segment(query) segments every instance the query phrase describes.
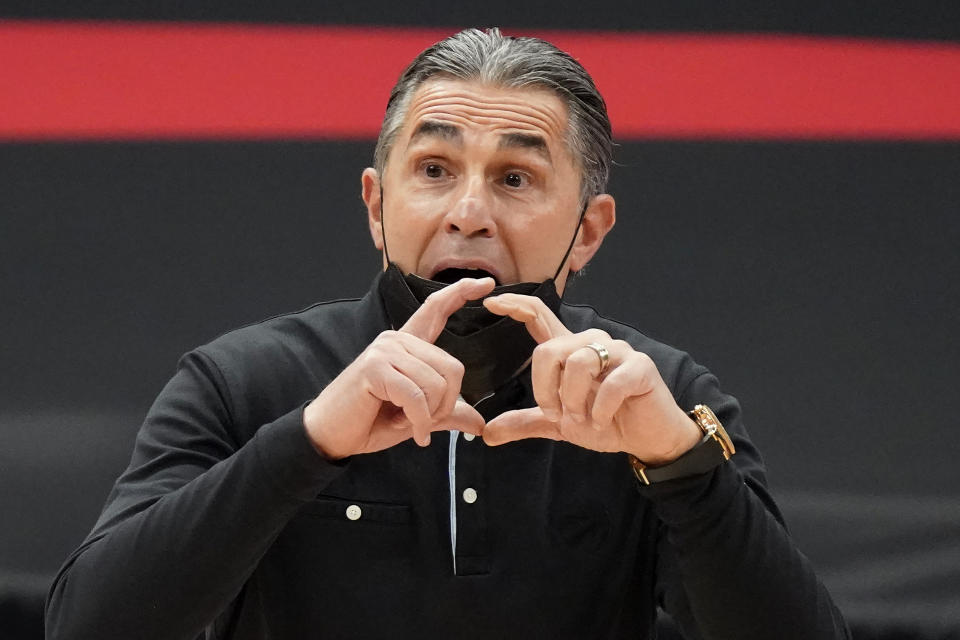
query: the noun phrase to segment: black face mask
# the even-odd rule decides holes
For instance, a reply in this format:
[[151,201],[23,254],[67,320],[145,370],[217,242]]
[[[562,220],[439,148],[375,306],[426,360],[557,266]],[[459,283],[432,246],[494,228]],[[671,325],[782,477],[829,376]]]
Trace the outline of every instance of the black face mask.
[[[469,301],[451,316],[435,344],[462,363],[465,368],[461,389],[463,398],[473,404],[494,392],[522,369],[531,356],[536,343],[523,324],[509,317],[494,314],[482,306],[482,299]],[[390,263],[379,283],[379,291],[393,327],[398,330],[421,305],[428,295],[449,285],[445,283],[422,278],[414,274],[404,275],[395,263]],[[538,297],[556,314],[561,303],[552,277],[541,283],[528,282],[497,286],[487,297],[508,293],[514,293]]]

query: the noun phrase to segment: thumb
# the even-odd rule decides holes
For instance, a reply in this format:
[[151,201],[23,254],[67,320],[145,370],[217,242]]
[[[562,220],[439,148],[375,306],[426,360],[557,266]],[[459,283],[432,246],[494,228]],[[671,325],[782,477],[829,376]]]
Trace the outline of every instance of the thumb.
[[526,409],[507,411],[492,420],[484,427],[482,436],[486,444],[493,446],[528,438],[545,438],[555,440],[563,440],[559,428],[559,424],[546,418],[539,406]]

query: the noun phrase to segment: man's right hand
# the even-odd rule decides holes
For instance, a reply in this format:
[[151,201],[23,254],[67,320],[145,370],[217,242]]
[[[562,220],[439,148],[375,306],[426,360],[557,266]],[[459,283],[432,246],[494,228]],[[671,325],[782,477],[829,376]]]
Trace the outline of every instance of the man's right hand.
[[473,407],[458,398],[464,371],[462,363],[433,344],[442,331],[449,317],[469,300],[477,299],[491,292],[495,284],[492,278],[465,278],[430,295],[400,330],[382,333],[305,408],[303,416],[305,428],[315,448],[328,459],[338,459],[356,454],[373,452],[391,447],[411,437],[421,446],[429,445],[431,432],[455,429],[481,436],[485,421]]

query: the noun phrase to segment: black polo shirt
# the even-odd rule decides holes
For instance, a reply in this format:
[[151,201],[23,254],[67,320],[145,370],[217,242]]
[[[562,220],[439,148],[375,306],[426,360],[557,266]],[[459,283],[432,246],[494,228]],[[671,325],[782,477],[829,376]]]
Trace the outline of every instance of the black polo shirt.
[[[94,530],[64,566],[52,588],[47,613],[48,638],[196,638],[321,638],[647,638],[652,632],[658,604],[668,609],[693,638],[844,638],[844,623],[804,557],[793,547],[766,488],[761,460],[744,429],[737,400],[721,391],[715,377],[687,355],[584,307],[562,305],[559,318],[574,332],[597,326],[651,356],[681,408],[703,403],[715,410],[738,448],[731,462],[705,474],[644,488],[638,485],[623,454],[596,453],[565,443],[534,438],[493,448],[457,432],[436,433],[427,449],[408,441],[388,450],[331,463],[321,458],[306,439],[301,410],[389,324],[376,286],[362,299],[324,303],[229,333],[186,355],[146,417],[128,470],[120,477]],[[528,369],[477,408],[486,418],[534,404]]]

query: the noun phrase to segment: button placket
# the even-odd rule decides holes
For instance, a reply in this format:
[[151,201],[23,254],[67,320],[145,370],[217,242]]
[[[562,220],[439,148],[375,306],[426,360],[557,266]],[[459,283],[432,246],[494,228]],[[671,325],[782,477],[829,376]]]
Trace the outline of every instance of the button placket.
[[460,433],[463,441],[458,450],[456,480],[456,501],[458,505],[456,555],[455,570],[457,575],[480,575],[488,573],[490,569],[490,555],[486,512],[490,505],[481,496],[485,490],[485,463],[489,450],[478,442],[471,443],[468,434]]

